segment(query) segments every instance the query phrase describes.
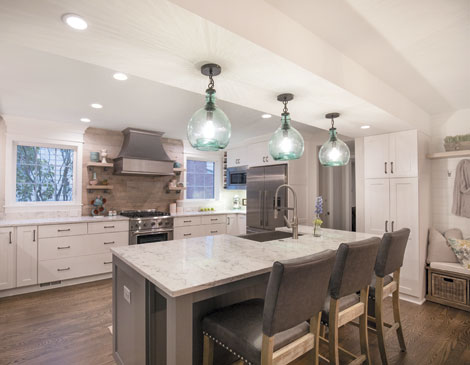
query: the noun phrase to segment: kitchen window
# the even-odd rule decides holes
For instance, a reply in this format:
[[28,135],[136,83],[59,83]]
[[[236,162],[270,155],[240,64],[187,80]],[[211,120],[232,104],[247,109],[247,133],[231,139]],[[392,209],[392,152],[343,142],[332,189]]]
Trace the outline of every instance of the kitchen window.
[[76,150],[67,146],[59,147],[55,147],[32,145],[16,144],[16,179],[15,183],[17,203],[46,202],[72,202],[74,199],[74,165]]
[[186,186],[187,187],[186,194],[186,199],[215,199],[215,161],[208,161],[187,159]]

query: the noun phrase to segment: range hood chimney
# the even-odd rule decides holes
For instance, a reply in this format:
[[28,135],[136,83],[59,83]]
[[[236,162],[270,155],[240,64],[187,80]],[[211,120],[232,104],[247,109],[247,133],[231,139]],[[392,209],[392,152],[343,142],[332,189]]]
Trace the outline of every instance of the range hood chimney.
[[131,128],[127,128],[122,131],[124,135],[124,140],[119,155],[114,161],[114,173],[120,175],[174,175],[173,170],[173,165],[174,161],[169,158],[162,145],[161,138],[164,132],[157,132]]

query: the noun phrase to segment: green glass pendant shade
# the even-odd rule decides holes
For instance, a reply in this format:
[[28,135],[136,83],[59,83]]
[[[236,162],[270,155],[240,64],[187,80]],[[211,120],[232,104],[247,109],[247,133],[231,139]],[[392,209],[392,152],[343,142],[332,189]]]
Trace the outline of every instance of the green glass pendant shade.
[[205,106],[194,113],[189,122],[187,129],[187,133],[188,139],[193,148],[203,151],[217,151],[226,147],[230,141],[231,133],[231,124],[228,118],[224,112],[215,105],[215,89],[208,89],[206,92],[206,102]]
[[290,160],[299,159],[302,155],[304,151],[304,141],[302,136],[290,123],[290,117],[289,113],[283,113],[281,119],[281,125],[274,133],[269,142],[269,151],[274,160]]
[[331,128],[329,131],[330,135],[329,139],[326,143],[321,146],[319,153],[319,159],[321,164],[325,166],[343,166],[348,164],[350,157],[350,151],[348,146],[341,140],[337,138],[336,128]]

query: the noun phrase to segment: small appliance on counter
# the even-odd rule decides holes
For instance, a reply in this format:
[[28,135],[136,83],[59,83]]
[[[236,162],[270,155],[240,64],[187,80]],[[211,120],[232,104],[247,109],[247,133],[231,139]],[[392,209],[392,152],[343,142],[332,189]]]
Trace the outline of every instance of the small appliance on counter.
[[240,210],[241,208],[241,200],[239,196],[237,195],[236,194],[233,198],[233,204],[232,208],[235,210]]

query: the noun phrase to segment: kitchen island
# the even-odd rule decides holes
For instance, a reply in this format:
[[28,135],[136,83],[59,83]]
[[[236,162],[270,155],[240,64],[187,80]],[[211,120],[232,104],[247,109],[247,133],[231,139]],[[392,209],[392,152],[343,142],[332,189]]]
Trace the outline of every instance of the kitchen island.
[[[202,341],[201,318],[216,308],[255,297],[263,297],[273,262],[306,256],[328,249],[336,250],[342,242],[351,242],[373,237],[369,234],[324,229],[321,237],[313,237],[310,227],[299,226],[299,233],[303,234],[296,240],[290,238],[264,242],[257,242],[229,235],[211,236],[130,246],[113,249],[113,353],[118,364],[156,364],[181,365],[202,363]],[[230,355],[222,351],[218,356]]]

